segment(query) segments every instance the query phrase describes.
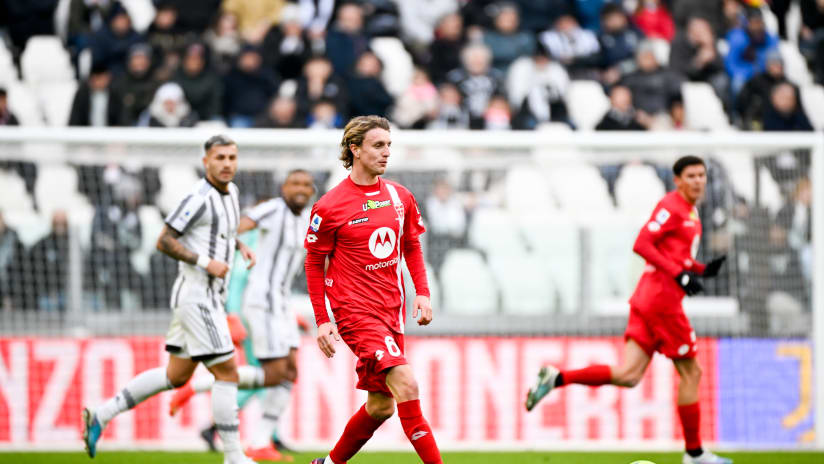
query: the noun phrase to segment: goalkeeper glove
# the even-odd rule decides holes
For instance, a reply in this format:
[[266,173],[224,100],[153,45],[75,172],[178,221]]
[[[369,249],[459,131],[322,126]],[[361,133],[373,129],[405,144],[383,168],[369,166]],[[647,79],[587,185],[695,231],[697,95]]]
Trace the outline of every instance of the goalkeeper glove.
[[675,279],[678,284],[688,296],[692,296],[702,291],[703,287],[694,273],[687,271],[682,271]]
[[717,276],[723,264],[726,259],[726,255],[723,255],[710,261],[705,267],[702,277],[713,277]]

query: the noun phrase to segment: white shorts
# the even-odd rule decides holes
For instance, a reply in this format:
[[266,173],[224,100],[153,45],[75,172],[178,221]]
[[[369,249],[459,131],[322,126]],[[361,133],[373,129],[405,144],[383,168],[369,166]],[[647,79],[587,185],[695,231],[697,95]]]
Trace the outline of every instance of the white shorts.
[[292,348],[298,348],[300,343],[296,317],[293,310],[287,307],[282,310],[275,308],[271,311],[257,306],[246,306],[242,312],[249,326],[254,356],[260,360],[280,358],[286,357]]
[[171,303],[173,315],[166,337],[166,350],[176,357],[187,358],[202,362],[208,366],[218,364],[233,357],[234,350],[224,308],[220,298],[216,295],[212,297],[214,292],[207,287],[205,280],[195,279],[186,275],[179,275],[172,289]]

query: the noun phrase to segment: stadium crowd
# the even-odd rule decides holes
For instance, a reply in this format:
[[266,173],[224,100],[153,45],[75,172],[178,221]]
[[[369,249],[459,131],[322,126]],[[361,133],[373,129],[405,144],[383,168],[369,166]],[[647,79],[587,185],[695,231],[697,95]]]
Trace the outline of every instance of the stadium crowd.
[[[17,62],[30,36],[56,34],[56,22],[80,80],[67,123],[72,126],[125,126],[190,127],[201,121],[222,121],[232,127],[335,128],[356,114],[380,114],[407,128],[533,129],[545,122],[561,122],[576,128],[567,110],[569,80],[595,80],[603,86],[612,106],[596,128],[602,130],[686,129],[680,83],[688,81],[709,83],[719,98],[730,122],[744,130],[812,130],[795,85],[786,78],[778,40],[787,40],[789,0],[770,2],[780,37],[766,30],[762,0],[654,0],[614,2],[607,0],[430,0],[408,1],[378,0],[131,0],[122,5],[114,0],[7,0],[0,8],[0,31]],[[816,84],[824,81],[824,2],[800,0],[802,21],[797,42]],[[0,96],[0,124],[15,124],[2,92]],[[136,30],[131,14],[154,15],[147,27]],[[59,3],[68,4],[57,20],[55,13]]]

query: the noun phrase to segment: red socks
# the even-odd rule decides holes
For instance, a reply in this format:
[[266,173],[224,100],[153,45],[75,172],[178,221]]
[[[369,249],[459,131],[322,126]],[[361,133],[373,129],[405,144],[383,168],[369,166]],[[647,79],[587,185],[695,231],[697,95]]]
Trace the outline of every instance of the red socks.
[[610,366],[604,365],[593,365],[585,368],[576,370],[564,371],[560,374],[562,383],[555,386],[574,384],[580,384],[594,386],[609,384],[611,383],[611,370]]
[[699,402],[691,403],[690,405],[678,405],[678,411],[682,426],[685,440],[686,450],[700,449],[702,447],[700,437],[700,411]]
[[[423,416],[420,407],[420,401],[416,399],[397,404],[397,410],[404,431],[424,464],[443,464],[442,460],[429,424]],[[333,456],[333,460],[337,463]]]
[[383,422],[372,418],[366,411],[365,403],[350,419],[347,424],[342,435],[329,455],[335,464],[344,464],[356,454],[361,448],[372,436],[375,431]]

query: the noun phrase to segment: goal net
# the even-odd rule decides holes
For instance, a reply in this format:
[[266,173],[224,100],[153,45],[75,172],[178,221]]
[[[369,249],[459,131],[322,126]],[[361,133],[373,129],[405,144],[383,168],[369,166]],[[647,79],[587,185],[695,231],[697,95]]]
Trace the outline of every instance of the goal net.
[[[673,187],[671,165],[680,155],[702,155],[708,166],[707,194],[698,208],[703,230],[697,260],[728,256],[718,278],[704,280],[705,292],[683,303],[697,334],[702,367],[702,437],[708,442],[743,448],[823,446],[814,433],[815,418],[824,419],[824,409],[813,393],[824,332],[822,276],[813,264],[824,262],[822,209],[824,166],[821,135],[761,134],[589,134],[550,131],[531,133],[395,131],[387,177],[400,182],[415,194],[428,230],[422,238],[436,319],[424,329],[409,323],[406,351],[420,384],[424,410],[443,448],[515,448],[519,449],[676,447],[681,439],[675,400],[677,377],[670,362],[657,354],[641,384],[634,389],[572,387],[554,392],[529,414],[522,407],[524,396],[542,363],[570,367],[620,361],[630,296],[645,264],[631,251],[636,236],[658,200]],[[169,300],[177,265],[154,249],[164,219],[202,174],[202,144],[213,132],[206,130],[72,130],[16,128],[0,132],[0,448],[79,448],[81,408],[112,395],[137,372],[166,363],[163,339],[170,319]],[[320,196],[347,175],[337,159],[340,131],[230,131],[240,148],[238,183],[242,209],[277,195],[286,173],[298,167],[312,172]],[[310,330],[299,349],[299,380],[279,435],[299,448],[329,447],[365,396],[355,391],[354,357],[345,350],[329,361],[318,350]],[[196,397],[175,418],[167,415],[171,393],[166,392],[114,420],[106,431],[101,447],[201,448],[198,432],[211,421],[208,396]],[[374,448],[405,448],[407,444],[397,421],[389,421],[369,444]],[[315,327],[302,273],[295,281],[290,304]],[[241,437],[254,427],[260,407],[253,401],[242,413]],[[228,310],[239,311],[243,298],[233,299]],[[407,276],[408,295],[415,292]]]

